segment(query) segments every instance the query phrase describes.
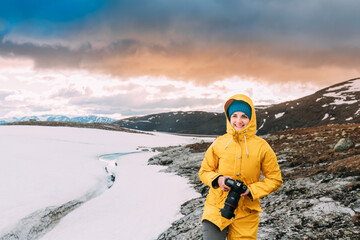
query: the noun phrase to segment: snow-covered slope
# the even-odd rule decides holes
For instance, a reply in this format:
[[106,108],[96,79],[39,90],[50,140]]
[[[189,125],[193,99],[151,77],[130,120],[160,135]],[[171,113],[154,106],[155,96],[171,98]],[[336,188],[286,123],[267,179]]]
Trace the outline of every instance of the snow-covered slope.
[[313,94],[296,100],[274,105],[257,112],[258,126],[258,133],[263,134],[289,129],[294,129],[304,127],[310,127],[331,124],[356,123],[360,123],[360,78],[352,79],[323,89]]

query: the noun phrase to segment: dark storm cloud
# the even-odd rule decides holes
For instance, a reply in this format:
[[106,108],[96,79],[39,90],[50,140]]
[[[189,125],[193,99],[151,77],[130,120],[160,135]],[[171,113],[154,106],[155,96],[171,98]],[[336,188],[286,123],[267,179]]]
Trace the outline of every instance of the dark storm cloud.
[[82,46],[76,49],[72,49],[69,47],[61,45],[37,44],[27,42],[25,43],[17,43],[7,40],[0,41],[0,56],[9,57],[14,57],[18,56],[32,58],[35,62],[37,68],[56,68],[60,67],[69,68],[80,68],[82,62],[92,61],[97,62],[102,58],[106,58],[116,54],[120,54],[123,56],[127,56],[133,54],[137,48],[137,41],[125,39],[113,43],[99,50],[93,50],[89,43]]
[[16,43],[7,40],[3,40],[0,44],[0,55],[6,57],[27,57],[32,59],[35,61],[36,67],[45,68],[60,67],[71,68],[78,67],[82,56],[81,52],[77,51],[72,51],[67,47],[57,45],[55,46],[45,44],[41,45],[37,45],[32,43]]
[[102,1],[68,0],[47,2],[43,0],[33,1],[12,1],[7,5],[0,5],[0,56],[33,58],[37,67],[64,67],[93,69],[124,76],[155,75],[165,75],[180,79],[195,79],[205,82],[235,75],[239,75],[281,81],[297,80],[314,81],[322,79],[328,74],[332,81],[340,76],[347,77],[351,74],[359,72],[360,36],[359,21],[360,0],[307,0],[303,1],[257,0],[250,1],[230,0],[226,1],[214,0],[187,0],[179,1],[157,0],[150,1],[140,0],[114,0]]
[[150,1],[140,0],[114,0],[104,1],[68,0],[48,2],[44,0],[24,1],[3,1],[0,7],[1,20],[5,22],[3,29],[20,33],[34,37],[45,38],[55,37],[61,39],[82,33],[88,36],[92,35],[96,40],[96,31],[106,27],[116,31],[114,35],[126,36],[130,31],[142,34],[153,34],[182,35],[209,40],[218,39],[237,42],[262,36],[266,39],[273,38],[277,40],[286,39],[294,40],[304,38],[332,41],[337,41],[344,38],[359,37],[359,31],[357,24],[360,19],[358,12],[360,2],[355,0],[347,0],[339,1],[331,0],[283,1],[278,0],[274,1],[257,0],[249,1],[230,0],[226,1],[212,0],[185,0],[179,1],[157,0]]

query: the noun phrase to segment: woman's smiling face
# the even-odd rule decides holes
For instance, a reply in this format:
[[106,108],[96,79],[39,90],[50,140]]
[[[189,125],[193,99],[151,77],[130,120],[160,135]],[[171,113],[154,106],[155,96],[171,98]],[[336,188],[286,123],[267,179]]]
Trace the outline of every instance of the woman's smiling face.
[[235,112],[231,115],[230,120],[231,126],[236,130],[241,130],[243,129],[249,124],[250,120],[246,114],[242,112],[238,111],[236,112]]

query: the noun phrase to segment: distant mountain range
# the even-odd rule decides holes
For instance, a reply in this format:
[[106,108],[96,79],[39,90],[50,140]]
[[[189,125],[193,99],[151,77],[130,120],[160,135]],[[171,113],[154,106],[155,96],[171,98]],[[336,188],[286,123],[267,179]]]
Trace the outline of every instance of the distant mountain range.
[[112,123],[116,121],[117,120],[109,118],[103,117],[101,117],[90,115],[91,116],[74,117],[71,118],[63,115],[42,115],[40,116],[28,116],[19,118],[13,117],[15,118],[0,119],[0,124],[2,124],[14,122],[37,121],[50,121],[67,122],[71,122],[90,123]]
[[[360,78],[356,78],[339,83],[323,89],[305,97],[295,100],[268,106],[263,106],[255,107],[257,119],[258,135],[262,135],[283,130],[317,126],[331,124],[356,123],[360,123]],[[225,117],[224,113],[216,113],[196,111],[190,112],[172,112],[148,115],[139,117],[133,117],[120,120],[114,123],[126,128],[148,131],[158,131],[188,134],[221,135],[226,131]]]

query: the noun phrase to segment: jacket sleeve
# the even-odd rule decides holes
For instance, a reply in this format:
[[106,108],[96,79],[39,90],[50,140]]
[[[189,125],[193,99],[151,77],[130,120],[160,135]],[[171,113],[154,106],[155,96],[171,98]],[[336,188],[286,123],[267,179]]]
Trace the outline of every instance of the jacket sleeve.
[[259,182],[254,183],[249,185],[248,187],[254,200],[256,200],[264,197],[279,188],[283,182],[282,179],[280,170],[275,153],[267,143],[267,146],[262,157],[262,161],[261,168],[264,178]]
[[202,182],[207,185],[211,187],[215,187],[211,184],[216,178],[220,176],[220,174],[216,172],[216,171],[218,167],[219,159],[217,155],[214,152],[213,143],[208,149],[205,154],[205,156],[200,168],[199,173],[199,177]]

